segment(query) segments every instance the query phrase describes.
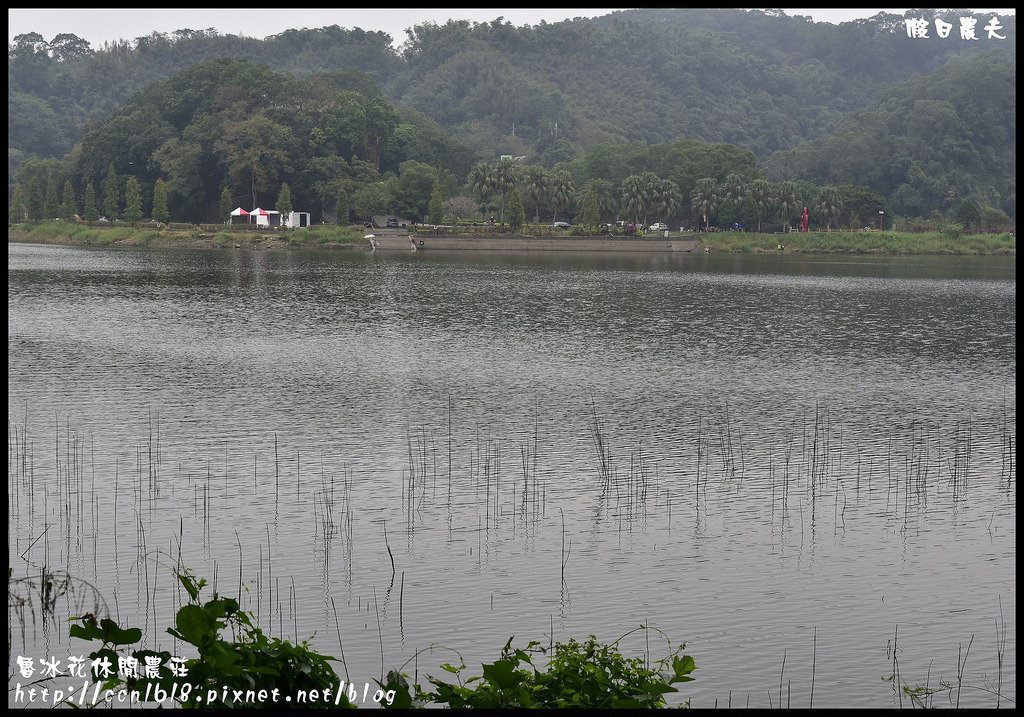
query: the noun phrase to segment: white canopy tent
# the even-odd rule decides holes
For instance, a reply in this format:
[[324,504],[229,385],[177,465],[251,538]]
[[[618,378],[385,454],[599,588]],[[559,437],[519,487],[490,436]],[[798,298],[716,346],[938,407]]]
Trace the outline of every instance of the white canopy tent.
[[251,217],[255,217],[254,221],[259,226],[280,226],[280,220],[276,215],[280,214],[274,210],[265,210],[259,207],[257,207],[250,212]]

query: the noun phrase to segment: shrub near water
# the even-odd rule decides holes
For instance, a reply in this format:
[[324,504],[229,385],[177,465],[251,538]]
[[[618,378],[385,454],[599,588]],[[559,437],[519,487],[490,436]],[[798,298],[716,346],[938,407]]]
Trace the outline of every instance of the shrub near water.
[[[190,601],[178,610],[170,635],[196,648],[198,657],[182,660],[165,651],[129,650],[143,638],[139,628],[122,628],[114,620],[89,614],[71,620],[70,636],[101,644],[88,658],[111,667],[101,690],[135,692],[140,700],[162,704],[169,699],[186,708],[353,708],[330,664],[338,659],[314,652],[306,641],[298,644],[264,635],[234,599],[215,595],[204,603],[198,598],[207,581],[197,579],[185,568],[175,572]],[[399,708],[432,703],[457,708],[545,707],[550,708],[666,708],[665,694],[677,692],[675,684],[693,681],[694,659],[682,653],[684,643],[650,667],[642,658],[627,658],[618,651],[618,643],[633,633],[651,628],[642,626],[610,644],[599,643],[592,634],[585,642],[557,643],[544,671],[535,668],[532,655],[545,652],[538,642],[531,642],[525,649],[513,648],[510,637],[497,661],[482,665],[482,676],[461,680],[465,665],[441,667],[458,678],[454,684],[429,676],[434,692],[408,683],[407,676],[392,671],[380,686],[387,699],[381,706]],[[147,666],[149,660],[158,665],[156,676],[127,676],[117,668],[130,657]],[[225,640],[221,634],[228,627],[235,640]],[[186,671],[169,667],[176,660]]]
[[[536,668],[529,653],[543,652],[539,642],[531,642],[525,650],[511,647],[512,638],[506,643],[498,660],[482,666],[482,675],[462,681],[461,676],[467,666],[446,664],[441,667],[456,676],[458,682],[452,683],[433,677],[428,678],[436,692],[427,692],[418,685],[414,686],[417,701],[446,705],[452,708],[482,708],[487,709],[516,707],[535,708],[660,708],[668,706],[664,695],[678,691],[673,684],[693,681],[689,674],[697,668],[692,657],[680,654],[685,643],[650,668],[642,658],[627,658],[620,654],[617,645],[624,637],[610,644],[599,643],[592,634],[585,642],[557,643],[544,671]],[[413,699],[403,675],[392,672],[383,688],[395,691],[398,696],[393,706],[412,706]]]
[[[114,672],[103,684],[103,690],[128,690],[160,703],[170,699],[187,708],[266,708],[353,707],[345,696],[334,694],[340,683],[330,664],[337,659],[314,652],[305,641],[299,644],[267,636],[252,624],[249,614],[241,610],[236,600],[215,595],[211,600],[201,604],[198,596],[207,581],[195,579],[187,570],[177,573],[178,580],[189,594],[190,602],[178,610],[174,626],[166,632],[196,648],[199,657],[183,661],[187,674],[175,674],[169,666],[173,656],[167,651],[135,650],[130,655],[145,666],[149,657],[159,665],[157,677],[124,677],[116,668],[127,657],[119,652],[142,639],[139,628],[122,628],[109,618],[98,620],[92,613],[75,619],[70,631],[71,637],[101,642],[101,647],[90,654],[90,660],[100,660],[111,666]],[[220,632],[229,627],[237,639],[229,641],[222,638]],[[306,701],[285,701],[286,697],[294,698],[301,693],[310,696]]]

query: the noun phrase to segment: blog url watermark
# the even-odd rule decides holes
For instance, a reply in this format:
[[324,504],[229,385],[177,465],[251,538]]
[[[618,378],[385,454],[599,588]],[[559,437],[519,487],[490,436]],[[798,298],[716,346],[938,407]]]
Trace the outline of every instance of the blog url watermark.
[[189,702],[237,706],[273,704],[318,707],[341,704],[344,697],[349,704],[393,705],[395,689],[387,690],[364,683],[360,686],[342,680],[336,689],[326,688],[319,690],[299,690],[293,695],[283,695],[278,688],[243,690],[225,687],[220,689],[199,689],[188,683],[173,683],[170,690],[152,683],[148,684],[145,690],[125,689],[104,689],[102,683],[83,681],[82,685],[69,685],[51,688],[17,684],[11,692],[12,705],[95,707],[103,703],[112,706],[173,705],[177,702]]
[[[9,691],[11,705],[57,706],[66,704],[79,707],[100,705],[121,706],[151,704],[172,706],[175,702],[200,704],[245,705],[279,704],[293,707],[339,705],[344,698],[351,704],[392,705],[395,698],[395,690],[385,690],[369,683],[339,682],[336,688],[297,690],[295,694],[283,695],[279,689],[201,689],[186,681],[173,682],[169,689],[156,682],[147,682],[145,689],[105,688],[106,680],[116,676],[122,679],[157,679],[161,667],[165,667],[176,678],[186,678],[188,673],[184,658],[172,657],[166,663],[151,655],[143,663],[132,657],[119,658],[117,668],[106,658],[89,659],[81,656],[70,656],[64,666],[57,657],[35,659],[18,654],[16,662],[18,675],[27,680],[37,677],[35,681],[23,684],[19,682]],[[40,686],[40,682],[63,679],[60,685]]]

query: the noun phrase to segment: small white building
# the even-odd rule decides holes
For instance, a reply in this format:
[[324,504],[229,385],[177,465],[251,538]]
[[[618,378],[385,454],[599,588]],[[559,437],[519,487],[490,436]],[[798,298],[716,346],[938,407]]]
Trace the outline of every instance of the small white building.
[[267,210],[257,207],[250,212],[250,221],[258,226],[272,227],[280,225],[280,220],[279,213],[274,210]]
[[258,226],[271,227],[278,227],[293,228],[306,227],[310,225],[310,213],[306,212],[291,212],[287,215],[283,215],[279,212],[275,210],[265,210],[258,207],[249,213],[250,220]]
[[296,212],[294,211],[284,218],[283,226],[290,228],[300,228],[310,226],[310,213],[306,212]]

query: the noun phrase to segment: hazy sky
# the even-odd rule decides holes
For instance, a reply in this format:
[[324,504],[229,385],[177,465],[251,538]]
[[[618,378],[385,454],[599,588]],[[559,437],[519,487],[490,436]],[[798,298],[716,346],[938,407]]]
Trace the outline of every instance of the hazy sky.
[[[132,40],[155,31],[168,33],[185,28],[196,30],[215,28],[222,34],[235,34],[262,39],[291,28],[316,28],[333,25],[383,31],[391,35],[396,45],[406,41],[405,29],[429,21],[442,24],[453,18],[489,22],[500,16],[516,26],[540,24],[541,20],[552,23],[576,17],[599,17],[615,11],[609,8],[595,9],[442,9],[420,8],[380,9],[349,8],[345,9],[155,9],[9,8],[9,44],[16,35],[37,31],[47,42],[60,33],[71,33],[88,41],[95,50],[105,42],[120,39]],[[787,14],[811,16],[814,20],[835,23],[872,16],[881,11],[902,15],[905,9],[827,9],[800,8],[786,10]],[[1013,15],[1016,10],[1009,8],[990,11],[997,15]]]

